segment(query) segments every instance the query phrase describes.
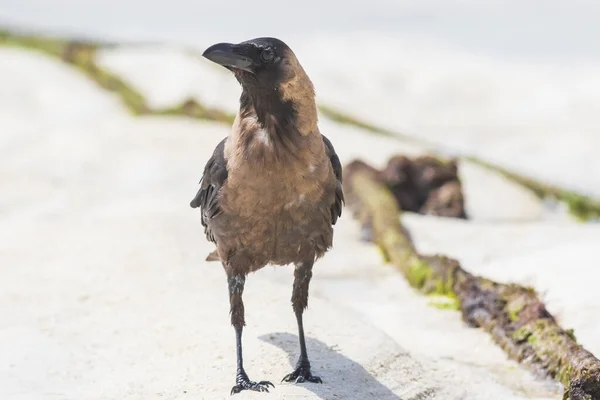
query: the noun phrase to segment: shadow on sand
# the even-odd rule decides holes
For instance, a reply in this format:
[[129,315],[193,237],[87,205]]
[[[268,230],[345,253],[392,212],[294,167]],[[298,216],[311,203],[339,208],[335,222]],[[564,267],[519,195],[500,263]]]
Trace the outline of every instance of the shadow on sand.
[[[307,349],[313,368],[313,373],[320,376],[323,380],[324,384],[302,383],[302,386],[324,400],[341,399],[341,394],[337,392],[336,388],[344,387],[344,392],[351,392],[355,394],[353,398],[360,399],[403,400],[376,379],[358,363],[337,352],[329,346],[322,342],[311,338],[306,338]],[[296,363],[299,353],[298,336],[287,333],[272,333],[272,334],[260,336],[259,339],[283,350],[288,354],[291,372]],[[282,385],[290,383],[281,383],[273,381],[273,383]],[[326,365],[326,368],[319,368]]]

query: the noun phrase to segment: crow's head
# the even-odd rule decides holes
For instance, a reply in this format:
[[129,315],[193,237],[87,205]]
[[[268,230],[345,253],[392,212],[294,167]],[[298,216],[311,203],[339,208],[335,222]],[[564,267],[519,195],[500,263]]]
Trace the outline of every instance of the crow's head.
[[215,44],[204,51],[203,56],[208,59],[231,70],[243,85],[248,84],[272,87],[294,78],[299,64],[292,50],[281,40],[274,38],[257,38],[236,44],[224,43]]
[[[275,38],[264,37],[245,41],[237,44],[225,43],[219,43],[209,47],[203,53],[204,57],[232,71],[243,88],[242,101],[242,109],[252,106],[262,122],[270,115],[280,120],[290,121],[298,118],[303,119],[296,124],[302,130],[312,130],[316,121],[316,106],[313,101],[315,96],[312,83],[293,52],[283,41]],[[252,104],[245,105],[245,99]]]

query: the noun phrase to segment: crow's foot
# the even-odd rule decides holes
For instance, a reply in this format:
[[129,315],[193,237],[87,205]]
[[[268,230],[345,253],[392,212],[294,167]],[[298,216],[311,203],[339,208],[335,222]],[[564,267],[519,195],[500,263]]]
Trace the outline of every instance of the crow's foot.
[[271,382],[267,381],[254,382],[249,380],[247,377],[240,378],[238,377],[236,385],[231,389],[231,395],[238,393],[244,390],[249,390],[261,392],[269,392],[268,387],[270,386],[274,388],[274,386]]
[[299,366],[291,373],[285,376],[282,381],[290,382],[301,383],[306,381],[314,383],[323,383],[322,379],[318,376],[312,375],[310,367]]

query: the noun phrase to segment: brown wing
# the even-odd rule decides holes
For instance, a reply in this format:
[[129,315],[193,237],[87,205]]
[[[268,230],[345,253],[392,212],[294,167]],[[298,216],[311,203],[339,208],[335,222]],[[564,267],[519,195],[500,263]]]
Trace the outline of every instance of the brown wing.
[[326,136],[322,135],[323,140],[326,147],[326,151],[331,163],[336,179],[335,201],[331,206],[331,211],[332,225],[335,225],[338,219],[342,213],[342,208],[345,202],[344,197],[342,186],[342,167],[340,161],[330,140]]
[[190,204],[192,208],[200,208],[201,212],[201,222],[205,229],[205,233],[208,240],[217,243],[211,231],[209,223],[210,220],[221,213],[221,209],[218,195],[228,176],[227,165],[224,156],[224,146],[227,139],[225,137],[216,147],[211,157],[205,166],[204,171],[199,183],[200,187]]

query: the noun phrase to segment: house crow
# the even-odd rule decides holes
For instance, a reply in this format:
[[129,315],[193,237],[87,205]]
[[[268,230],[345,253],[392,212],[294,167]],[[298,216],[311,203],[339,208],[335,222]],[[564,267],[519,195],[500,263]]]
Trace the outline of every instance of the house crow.
[[273,38],[258,38],[237,44],[219,43],[207,48],[202,56],[232,71],[241,86],[240,106],[230,134],[218,144],[205,167],[198,192],[189,205],[201,210],[201,220],[207,239],[214,242],[228,280],[231,322],[236,332],[237,364],[236,384],[230,393],[238,393],[243,390],[266,391],[273,383],[266,381],[255,382],[250,380],[243,367],[242,348],[242,333],[245,322],[242,295],[247,275],[267,265],[295,265],[291,304],[297,320],[300,353],[296,368],[281,381],[322,383],[321,378],[312,374],[305,342],[302,314],[307,305],[313,263],[332,247],[333,227],[341,214],[344,201],[341,164],[332,144],[319,130],[313,84],[290,48],[280,40]]

